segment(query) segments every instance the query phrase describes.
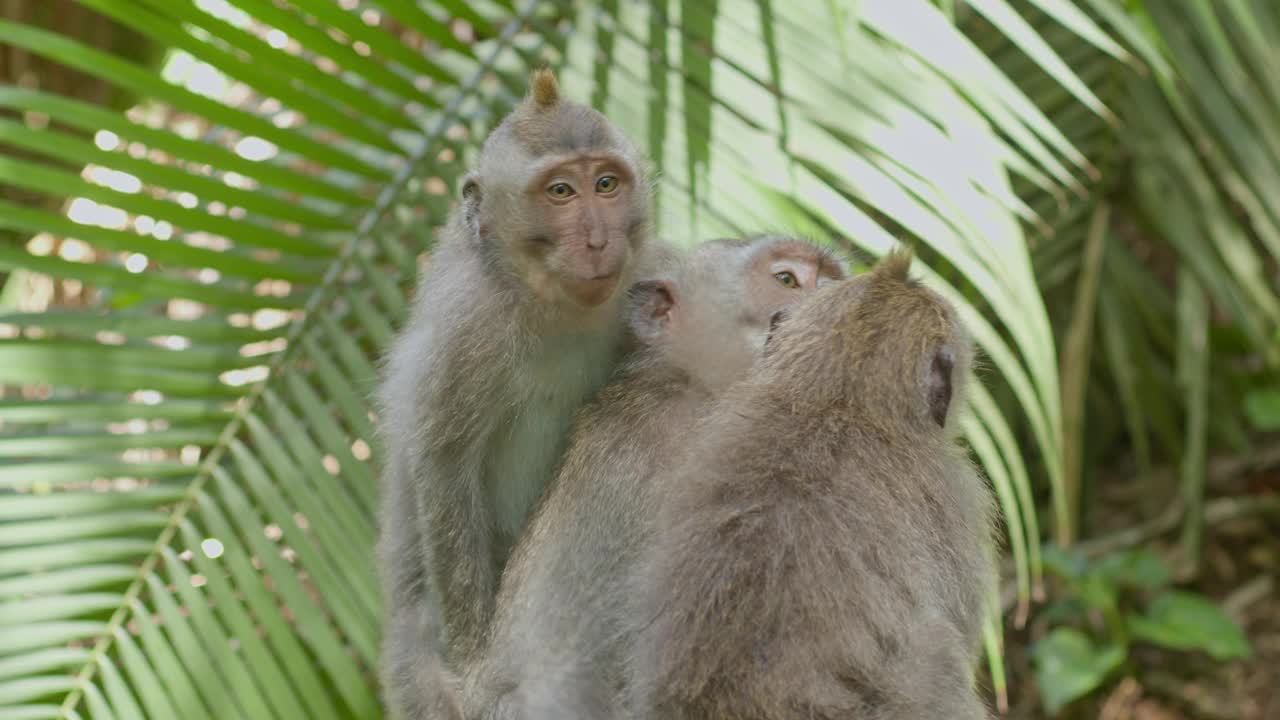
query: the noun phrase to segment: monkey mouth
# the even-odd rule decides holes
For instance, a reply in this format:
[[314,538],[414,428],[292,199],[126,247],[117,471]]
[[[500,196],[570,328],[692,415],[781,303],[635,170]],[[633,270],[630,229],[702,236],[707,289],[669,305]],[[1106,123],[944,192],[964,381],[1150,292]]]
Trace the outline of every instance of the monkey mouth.
[[597,306],[609,299],[618,283],[619,277],[619,272],[612,272],[594,277],[572,282],[568,288],[571,295],[582,304],[591,307]]

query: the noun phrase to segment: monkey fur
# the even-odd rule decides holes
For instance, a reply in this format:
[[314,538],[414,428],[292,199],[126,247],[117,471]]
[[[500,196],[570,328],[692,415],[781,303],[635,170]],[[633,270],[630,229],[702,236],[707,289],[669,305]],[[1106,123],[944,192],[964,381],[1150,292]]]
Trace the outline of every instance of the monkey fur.
[[971,343],[949,303],[907,277],[911,254],[898,251],[868,273],[820,288],[795,307],[774,331],[755,370],[718,400],[679,467],[662,481],[659,526],[632,590],[638,601],[629,614],[640,627],[631,685],[637,718],[769,720],[977,720],[989,716],[973,685],[984,599],[993,577],[992,498],[957,441],[956,421],[971,360]]
[[621,688],[634,625],[628,619],[629,576],[642,547],[649,544],[658,498],[651,489],[654,477],[666,471],[709,401],[747,372],[761,353],[773,316],[821,283],[844,277],[844,270],[828,252],[806,242],[766,235],[749,241],[726,240],[703,243],[678,271],[663,279],[642,282],[632,289],[627,317],[643,347],[626,361],[616,378],[579,414],[563,465],[517,547],[503,579],[489,648],[467,680],[466,717],[499,720],[569,719],[598,720],[627,716]]
[[619,361],[626,342],[621,300],[643,266],[656,262],[650,235],[650,194],[638,151],[602,114],[561,97],[553,74],[542,70],[533,76],[530,94],[485,140],[474,171],[464,179],[460,206],[453,211],[422,277],[410,320],[388,354],[380,397],[380,414],[385,452],[380,558],[386,615],[382,679],[391,716],[415,720],[429,716],[441,690],[432,683],[455,672],[482,644],[506,558],[562,454],[573,413],[602,386]]

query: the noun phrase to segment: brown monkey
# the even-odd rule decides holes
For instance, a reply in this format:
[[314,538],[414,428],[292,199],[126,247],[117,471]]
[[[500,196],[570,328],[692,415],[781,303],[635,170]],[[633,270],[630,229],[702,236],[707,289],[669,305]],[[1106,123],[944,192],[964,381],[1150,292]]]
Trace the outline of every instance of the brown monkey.
[[705,404],[744,374],[760,355],[774,316],[820,283],[845,276],[831,254],[805,241],[768,236],[749,240],[721,240],[703,244],[677,270],[659,279],[642,282],[631,290],[626,317],[641,346],[594,401],[579,413],[563,465],[518,545],[504,575],[488,649],[467,680],[467,717],[601,720],[622,715],[622,663],[631,648],[627,579],[641,548],[648,543],[658,499],[650,484],[690,435]]
[[907,277],[910,255],[896,252],[865,275],[823,287],[796,306],[772,333],[756,370],[719,399],[678,469],[663,481],[659,529],[635,587],[640,599],[633,617],[642,625],[633,680],[639,717],[694,719],[970,720],[989,716],[972,685],[984,597],[993,572],[990,493],[955,440],[956,422],[972,347],[951,306]]
[[542,70],[533,75],[530,94],[486,139],[475,170],[463,181],[460,206],[453,212],[421,280],[412,318],[390,351],[381,397],[386,464],[380,549],[386,611],[383,678],[393,717],[421,718],[438,689],[424,686],[428,653],[439,652],[431,635],[439,633],[446,668],[456,668],[481,644],[507,555],[562,452],[573,412],[604,383],[619,359],[624,339],[620,301],[649,254],[650,194],[635,147],[599,112],[561,98],[553,74]]

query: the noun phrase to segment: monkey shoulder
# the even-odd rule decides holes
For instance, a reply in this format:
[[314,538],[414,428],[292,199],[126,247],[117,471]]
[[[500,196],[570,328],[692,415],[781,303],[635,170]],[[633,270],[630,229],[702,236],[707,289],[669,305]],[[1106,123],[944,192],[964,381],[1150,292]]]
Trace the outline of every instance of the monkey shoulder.
[[[631,563],[652,531],[652,518],[656,513],[657,496],[653,480],[670,458],[666,450],[684,413],[671,399],[679,397],[679,392],[642,374],[636,377],[624,372],[579,411],[561,464],[518,547],[511,573],[521,576],[520,586],[533,582],[556,582],[586,567],[600,565],[600,577],[612,576],[608,569]],[[557,589],[579,600],[605,589],[591,582],[586,586]],[[567,517],[585,518],[579,522],[564,522]]]
[[[611,446],[625,445],[643,449],[641,439],[653,441],[658,438],[645,436],[661,436],[689,415],[694,403],[683,401],[687,393],[687,378],[660,368],[656,369],[630,357],[625,358],[609,380],[590,401],[583,405],[574,418],[574,445],[579,448],[607,444]],[[591,442],[577,442],[579,438],[592,437]]]
[[601,522],[631,523],[654,502],[649,489],[653,477],[672,457],[673,436],[679,436],[677,428],[690,422],[690,413],[678,401],[679,391],[649,377],[622,372],[577,413],[560,469],[547,494],[548,513],[588,513]]
[[419,276],[409,320],[392,347],[391,362],[405,367],[404,372],[426,377],[461,360],[469,360],[493,343],[498,329],[510,323],[501,322],[511,311],[495,283],[482,272],[472,257],[443,246],[437,253],[443,256],[433,261]]

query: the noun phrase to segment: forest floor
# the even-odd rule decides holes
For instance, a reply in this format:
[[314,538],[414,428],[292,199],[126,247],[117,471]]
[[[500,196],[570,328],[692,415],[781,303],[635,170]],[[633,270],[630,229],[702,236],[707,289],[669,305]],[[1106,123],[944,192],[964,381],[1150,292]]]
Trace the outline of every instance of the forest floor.
[[[1113,720],[1280,720],[1280,514],[1273,505],[1280,496],[1280,463],[1273,457],[1260,468],[1229,459],[1210,469],[1210,502],[1236,511],[1221,513],[1206,524],[1201,567],[1194,580],[1178,585],[1209,597],[1242,627],[1253,651],[1250,658],[1222,663],[1198,652],[1169,652],[1139,642],[1132,647],[1127,663],[1100,690],[1064,709],[1058,718]],[[1047,717],[1036,691],[1030,659],[1030,647],[1050,629],[1034,612],[1026,628],[1006,627],[1006,638],[1011,720],[1040,720]],[[1143,504],[1131,484],[1102,482],[1101,486],[1117,488],[1092,505],[1108,509],[1090,522],[1090,537],[1123,535],[1142,525]],[[1166,557],[1174,555],[1177,532],[1152,533],[1145,545]],[[1252,511],[1263,500],[1272,506],[1268,512]],[[1171,486],[1160,496],[1175,496]]]

